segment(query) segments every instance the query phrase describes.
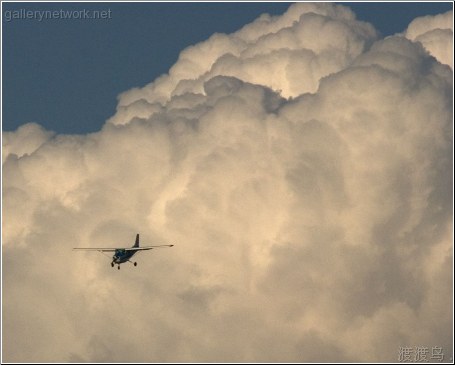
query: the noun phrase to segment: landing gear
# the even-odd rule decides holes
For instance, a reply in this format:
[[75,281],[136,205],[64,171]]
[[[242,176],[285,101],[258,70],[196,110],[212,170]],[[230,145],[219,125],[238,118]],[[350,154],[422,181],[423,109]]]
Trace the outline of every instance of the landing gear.
[[137,266],[137,262],[134,262],[134,266]]
[[111,263],[111,267],[114,267],[114,263],[112,261]]
[[118,265],[118,270],[120,270],[120,265]]

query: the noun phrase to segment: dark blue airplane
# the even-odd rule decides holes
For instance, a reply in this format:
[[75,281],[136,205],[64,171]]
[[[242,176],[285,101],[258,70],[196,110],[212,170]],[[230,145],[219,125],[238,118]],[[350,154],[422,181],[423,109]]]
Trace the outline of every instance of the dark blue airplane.
[[139,251],[146,250],[150,250],[156,248],[168,247],[172,247],[175,245],[159,245],[151,246],[139,247],[139,234],[137,234],[135,242],[133,246],[129,248],[73,248],[73,250],[97,251],[100,252],[114,252],[112,259],[111,265],[113,268],[116,263],[118,265],[118,269],[120,269],[120,264],[127,262],[130,262],[137,266],[137,262],[130,261],[131,257]]

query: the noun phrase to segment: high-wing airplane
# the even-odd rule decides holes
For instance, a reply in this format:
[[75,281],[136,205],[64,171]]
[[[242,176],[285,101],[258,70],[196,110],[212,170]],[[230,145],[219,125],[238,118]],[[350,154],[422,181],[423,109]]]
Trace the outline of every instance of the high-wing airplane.
[[145,250],[149,250],[157,248],[170,247],[175,246],[171,244],[169,245],[159,245],[151,246],[139,247],[139,234],[137,234],[135,242],[133,246],[128,248],[73,248],[73,250],[93,251],[97,251],[102,253],[107,252],[114,252],[112,259],[111,265],[113,268],[116,263],[118,265],[118,269],[120,269],[120,264],[127,262],[130,262],[137,266],[137,262],[130,261],[133,255],[139,251]]

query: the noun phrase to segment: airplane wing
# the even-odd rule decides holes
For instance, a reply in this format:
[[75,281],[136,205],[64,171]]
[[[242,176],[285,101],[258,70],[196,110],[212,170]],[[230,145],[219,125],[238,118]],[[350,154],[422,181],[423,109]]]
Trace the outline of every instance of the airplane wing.
[[154,246],[135,247],[121,248],[73,248],[73,250],[91,251],[108,252],[114,252],[117,250],[133,251],[148,250],[156,248],[168,247],[172,247],[175,245],[156,245]]
[[118,249],[114,248],[73,248],[73,250],[93,251],[106,252],[114,252]]
[[160,245],[150,246],[136,247],[124,248],[125,251],[133,251],[148,250],[156,248],[169,247],[173,247],[174,245],[170,244],[172,245]]

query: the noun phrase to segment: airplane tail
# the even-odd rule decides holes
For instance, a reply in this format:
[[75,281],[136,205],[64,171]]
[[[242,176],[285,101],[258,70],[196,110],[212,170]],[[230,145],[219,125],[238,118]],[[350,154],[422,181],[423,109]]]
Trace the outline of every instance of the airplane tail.
[[136,237],[135,243],[134,243],[133,247],[139,247],[139,234],[137,234]]

